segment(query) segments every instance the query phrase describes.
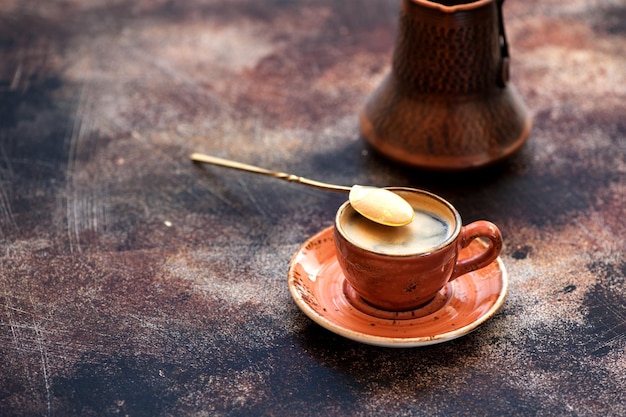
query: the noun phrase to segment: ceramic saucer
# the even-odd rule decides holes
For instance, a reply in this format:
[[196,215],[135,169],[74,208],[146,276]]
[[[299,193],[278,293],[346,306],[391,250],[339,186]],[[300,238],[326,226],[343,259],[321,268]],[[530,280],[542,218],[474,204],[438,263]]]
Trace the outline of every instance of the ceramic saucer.
[[[300,247],[291,260],[288,275],[288,283],[291,294],[299,308],[311,319],[328,330],[350,339],[367,344],[389,347],[411,347],[424,346],[448,341],[468,334],[493,316],[503,304],[508,290],[507,272],[500,258],[485,268],[465,274],[450,283],[428,304],[416,310],[401,312],[392,312],[380,310],[368,304],[355,294],[347,284],[336,257],[332,226],[311,237]],[[483,248],[481,243],[475,241],[467,248],[462,250],[459,256],[463,258],[479,252]]]

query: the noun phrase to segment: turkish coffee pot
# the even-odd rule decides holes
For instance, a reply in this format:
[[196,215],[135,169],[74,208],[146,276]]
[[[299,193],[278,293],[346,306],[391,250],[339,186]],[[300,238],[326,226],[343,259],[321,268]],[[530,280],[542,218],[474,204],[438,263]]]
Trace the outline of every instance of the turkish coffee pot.
[[361,132],[372,147],[393,160],[421,168],[440,170],[459,170],[483,166],[505,158],[520,148],[528,137],[531,127],[531,119],[521,98],[509,79],[509,55],[502,11],[503,0],[452,1],[402,0],[397,38],[390,71],[368,99],[360,116]]

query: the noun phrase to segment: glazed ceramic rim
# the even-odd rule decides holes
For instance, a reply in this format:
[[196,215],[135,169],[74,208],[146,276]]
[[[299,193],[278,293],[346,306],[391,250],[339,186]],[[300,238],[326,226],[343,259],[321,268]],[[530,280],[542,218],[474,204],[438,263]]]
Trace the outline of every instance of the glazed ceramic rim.
[[409,253],[390,253],[366,248],[348,236],[343,229],[340,221],[344,212],[349,209],[354,210],[349,201],[344,202],[336,212],[334,225],[335,229],[341,236],[345,240],[359,250],[364,252],[386,257],[401,258],[421,257],[430,255],[446,248],[455,243],[462,229],[462,220],[460,214],[452,204],[443,198],[431,192],[419,189],[408,187],[385,187],[385,189],[392,191],[403,191],[417,194],[424,196],[433,200],[448,210],[454,219],[455,224],[449,236],[441,243],[424,251]]
[[[332,236],[332,225],[313,235],[300,246],[290,261],[288,273],[288,284],[290,293],[297,306],[313,321],[322,327],[334,333],[351,340],[370,345],[393,348],[404,348],[428,346],[453,340],[469,334],[495,315],[500,309],[504,303],[508,292],[508,272],[500,257],[496,259],[500,273],[502,286],[497,298],[489,309],[480,317],[466,325],[451,331],[432,336],[412,337],[392,337],[378,336],[352,330],[332,322],[316,312],[304,299],[301,293],[297,291],[295,286],[296,278],[294,271],[298,255],[303,252],[308,245],[321,239],[323,235],[328,234]],[[384,319],[371,316],[379,321]],[[476,242],[485,245],[481,241]]]

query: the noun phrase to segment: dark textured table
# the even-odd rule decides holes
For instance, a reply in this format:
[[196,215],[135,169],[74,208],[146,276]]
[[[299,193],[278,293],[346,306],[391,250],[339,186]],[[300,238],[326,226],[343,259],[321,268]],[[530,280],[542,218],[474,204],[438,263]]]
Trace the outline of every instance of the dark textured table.
[[[10,0],[0,3],[0,416],[126,415],[131,416],[234,415],[313,416],[515,415],[626,416],[626,257],[626,4],[623,0],[507,1],[504,9],[512,58],[512,79],[533,114],[533,131],[525,147],[504,164],[463,174],[423,172],[394,164],[372,152],[359,134],[357,116],[367,96],[389,70],[400,1],[367,0],[331,1],[52,1]],[[344,196],[221,168],[193,165],[187,156],[197,150],[330,182],[412,186],[433,191],[452,201],[467,222],[486,217],[500,226],[506,243],[501,257],[509,272],[509,295],[501,311],[474,332],[448,343],[413,349],[388,349],[352,342],[324,329],[303,314],[290,297],[286,277],[290,259],[302,242],[330,224]]]

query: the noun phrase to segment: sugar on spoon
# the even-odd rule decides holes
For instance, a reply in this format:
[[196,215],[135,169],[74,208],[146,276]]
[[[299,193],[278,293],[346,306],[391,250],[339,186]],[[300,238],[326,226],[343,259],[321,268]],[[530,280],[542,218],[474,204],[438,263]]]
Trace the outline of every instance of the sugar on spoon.
[[274,177],[275,178],[306,185],[321,189],[342,192],[349,192],[349,201],[353,208],[359,213],[370,220],[388,226],[402,226],[410,223],[414,216],[414,211],[411,205],[400,196],[387,189],[368,186],[354,185],[350,187],[325,183],[305,178],[292,174],[269,170],[255,166],[239,162],[200,153],[194,153],[190,156],[192,161],[206,163]]

